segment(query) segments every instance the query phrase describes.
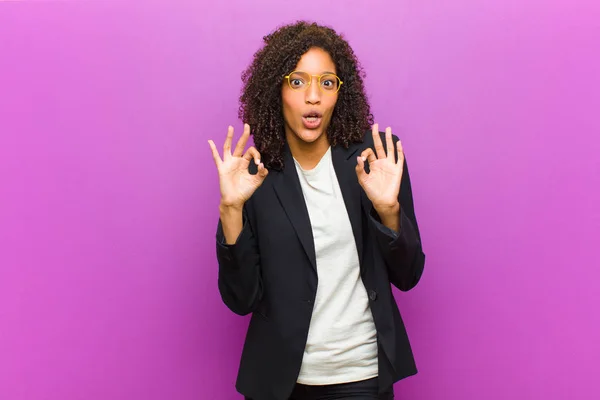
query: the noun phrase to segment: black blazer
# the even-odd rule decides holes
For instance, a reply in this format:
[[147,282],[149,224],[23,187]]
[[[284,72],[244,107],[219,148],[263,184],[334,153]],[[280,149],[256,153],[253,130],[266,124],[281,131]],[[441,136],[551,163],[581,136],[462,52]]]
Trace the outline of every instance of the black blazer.
[[[218,287],[223,300],[227,307],[239,315],[252,314],[241,358],[236,387],[240,393],[255,400],[287,400],[293,389],[300,370],[317,288],[316,258],[310,221],[296,169],[290,151],[286,146],[283,171],[271,170],[263,183],[244,206],[242,231],[235,244],[226,246],[220,220],[217,229]],[[403,291],[408,291],[416,285],[422,274],[425,260],[414,210],[408,169],[405,161],[399,199],[401,208],[400,219],[401,228],[398,234],[384,226],[380,221],[370,201],[360,186],[355,172],[356,158],[367,147],[373,148],[372,136],[369,130],[363,143],[352,144],[348,149],[338,146],[332,147],[332,160],[350,220],[359,256],[362,281],[367,291],[378,337],[378,359],[380,392],[386,390],[395,382],[417,372],[407,334],[393,295],[390,283]],[[385,134],[380,132],[383,141],[385,149]],[[251,169],[257,170],[252,162]]]

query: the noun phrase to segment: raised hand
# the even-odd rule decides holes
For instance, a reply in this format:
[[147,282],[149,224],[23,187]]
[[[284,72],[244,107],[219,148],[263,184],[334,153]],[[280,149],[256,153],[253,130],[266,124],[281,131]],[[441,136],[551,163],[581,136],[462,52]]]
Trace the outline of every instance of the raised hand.
[[[228,128],[227,136],[223,148],[223,157],[222,160],[213,141],[208,141],[211,148],[215,164],[218,170],[221,195],[221,206],[232,207],[241,209],[246,201],[250,198],[257,188],[262,184],[268,173],[268,171],[260,160],[260,154],[257,149],[253,146],[244,151],[247,142],[250,134],[250,126],[245,123],[243,135],[239,139],[232,155],[231,150],[234,131],[233,126]],[[258,170],[257,174],[253,175],[249,173],[248,168],[251,161],[258,165]]]
[[[359,182],[378,213],[396,212],[399,208],[398,198],[403,171],[404,157],[402,146],[400,141],[397,142],[396,149],[394,147],[391,128],[387,127],[385,132],[387,152],[384,149],[379,132],[378,124],[374,124],[372,128],[372,132],[375,151],[371,148],[365,149],[357,159],[356,171]],[[364,166],[366,160],[369,164],[369,173],[366,173]],[[395,160],[395,151],[397,151],[398,157],[398,161]]]

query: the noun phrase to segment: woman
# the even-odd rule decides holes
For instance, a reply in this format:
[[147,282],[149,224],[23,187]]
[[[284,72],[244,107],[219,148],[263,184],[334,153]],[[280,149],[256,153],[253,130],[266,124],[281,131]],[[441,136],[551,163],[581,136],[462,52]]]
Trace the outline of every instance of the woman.
[[[220,218],[217,230],[218,286],[224,303],[238,315],[252,314],[242,355],[236,387],[248,399],[260,400],[309,399],[393,399],[393,383],[417,372],[405,328],[392,294],[391,284],[406,292],[415,286],[421,277],[425,258],[414,213],[410,181],[401,143],[388,128],[381,134],[372,117],[364,89],[359,64],[349,44],[331,28],[300,22],[280,28],[264,38],[265,44],[243,75],[244,87],[240,100],[240,118],[246,122],[243,133],[232,151],[233,127],[229,127],[221,156],[213,141],[209,142],[220,179]],[[256,147],[244,148],[251,133]]]

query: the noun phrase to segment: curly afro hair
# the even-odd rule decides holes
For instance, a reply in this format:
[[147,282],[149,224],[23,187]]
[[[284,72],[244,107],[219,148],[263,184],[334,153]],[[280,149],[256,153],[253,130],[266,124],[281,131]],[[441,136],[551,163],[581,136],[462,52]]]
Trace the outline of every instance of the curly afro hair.
[[346,147],[355,142],[362,142],[364,133],[373,123],[373,117],[363,84],[364,73],[352,49],[343,36],[328,27],[303,21],[298,22],[280,27],[263,38],[265,45],[254,54],[253,60],[246,70],[242,73],[243,89],[240,97],[239,118],[250,125],[255,144],[261,155],[262,161],[267,168],[279,170],[283,168],[283,154],[285,143],[285,133],[281,94],[281,90],[285,75],[294,70],[301,57],[310,49],[314,47],[321,48],[331,56],[336,67],[337,74],[344,83],[338,94],[338,98],[327,133],[331,146],[341,145]]

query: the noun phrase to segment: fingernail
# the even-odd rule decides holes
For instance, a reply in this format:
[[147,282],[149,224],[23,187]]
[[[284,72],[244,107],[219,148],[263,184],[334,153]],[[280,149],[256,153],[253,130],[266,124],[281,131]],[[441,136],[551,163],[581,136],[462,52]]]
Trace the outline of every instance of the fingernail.
[[366,157],[363,156],[362,159],[363,162],[366,161]]

